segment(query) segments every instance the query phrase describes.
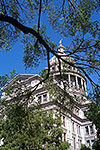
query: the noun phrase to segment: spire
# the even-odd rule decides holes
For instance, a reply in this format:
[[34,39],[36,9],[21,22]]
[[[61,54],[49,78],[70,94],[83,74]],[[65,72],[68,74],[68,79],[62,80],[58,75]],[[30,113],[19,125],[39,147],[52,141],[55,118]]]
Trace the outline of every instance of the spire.
[[62,55],[60,54],[64,54],[64,50],[65,50],[64,46],[62,44],[62,38],[59,42],[59,45],[57,49],[59,54]]

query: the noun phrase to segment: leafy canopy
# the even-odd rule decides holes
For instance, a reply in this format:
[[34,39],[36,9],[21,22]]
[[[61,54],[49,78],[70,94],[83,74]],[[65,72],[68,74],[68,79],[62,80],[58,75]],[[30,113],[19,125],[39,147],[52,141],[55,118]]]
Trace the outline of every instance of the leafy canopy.
[[[100,91],[100,21],[99,17],[100,9],[100,0],[56,0],[58,1],[52,0],[1,0],[0,3],[0,49],[11,50],[11,46],[19,39],[24,43],[25,51],[24,60],[26,67],[33,67],[37,65],[42,58],[46,58],[48,62],[48,72],[46,78],[49,76],[50,70],[49,58],[51,53],[56,56],[60,60],[64,60],[60,57],[55,49],[56,46],[49,37],[50,34],[46,32],[46,28],[50,26],[54,29],[53,30],[63,36],[66,40],[70,39],[70,43],[66,45],[66,49],[67,55],[73,57],[76,63],[76,67],[81,70],[81,71],[87,78],[91,83],[92,86],[94,86],[93,89],[91,87],[93,99],[95,97],[96,107],[95,104],[91,104],[89,117],[97,127],[99,136],[99,127],[97,126],[98,114],[100,105],[98,99],[99,99],[97,91]],[[48,22],[45,23],[45,29],[42,23],[42,17],[45,15]],[[66,64],[73,66],[75,65],[67,61],[66,60]],[[97,113],[94,115],[94,111],[93,111],[92,107],[95,108]],[[95,75],[95,80],[94,78],[91,74]],[[92,117],[93,115],[97,117]],[[98,89],[99,90],[93,90]]]
[[[67,39],[70,39],[70,44],[66,45],[67,53],[68,56],[72,56],[75,60],[78,66],[82,66],[85,72],[90,73],[95,73],[99,78],[100,72],[100,63],[99,59],[100,53],[100,36],[99,21],[98,17],[94,17],[97,15],[98,16],[100,9],[100,2],[97,0],[56,0],[58,1],[52,0],[24,0],[26,1],[20,0],[9,0],[7,1],[1,0],[0,5],[0,23],[1,27],[0,29],[1,33],[0,44],[0,48],[8,50],[11,49],[11,46],[19,37],[24,44],[25,52],[24,61],[27,67],[33,67],[37,65],[43,57],[48,60],[50,56],[46,57],[50,53],[55,55],[56,51],[55,48],[56,46],[49,37],[50,33],[46,33],[46,28],[52,27],[54,31],[58,33]],[[43,19],[44,15],[47,21],[44,25],[43,23]],[[36,32],[31,32],[28,26]],[[21,31],[24,33],[22,35]]]
[[15,150],[13,149],[20,150],[18,149],[27,150],[55,150],[68,149],[70,145],[68,142],[63,142],[62,140],[62,136],[63,132],[61,128],[61,119],[60,114],[55,113],[52,111],[45,111],[39,107],[37,107],[37,108],[31,105],[31,107],[29,107],[25,104],[22,103],[20,99],[16,98],[16,101],[15,99],[9,104],[6,103],[5,111],[6,119],[5,118],[0,120],[0,138],[3,139],[4,144],[0,147],[1,150]]

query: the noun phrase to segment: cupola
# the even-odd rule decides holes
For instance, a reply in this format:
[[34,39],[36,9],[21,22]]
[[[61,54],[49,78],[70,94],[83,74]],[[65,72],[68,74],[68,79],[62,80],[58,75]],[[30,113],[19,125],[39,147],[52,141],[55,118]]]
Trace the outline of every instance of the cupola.
[[59,55],[61,55],[65,54],[64,50],[65,50],[64,46],[62,44],[62,38],[59,42],[59,45],[57,49]]

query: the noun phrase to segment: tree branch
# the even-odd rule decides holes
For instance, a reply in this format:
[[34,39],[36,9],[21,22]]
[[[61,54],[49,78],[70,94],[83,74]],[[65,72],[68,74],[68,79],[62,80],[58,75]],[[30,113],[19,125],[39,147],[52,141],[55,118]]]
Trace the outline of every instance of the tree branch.
[[40,43],[41,44],[46,48],[47,52],[50,52],[54,55],[59,59],[71,66],[75,67],[81,70],[82,70],[82,71],[85,75],[90,81],[90,83],[91,81],[93,85],[97,86],[97,85],[88,75],[84,70],[83,68],[79,66],[75,66],[74,64],[70,62],[65,60],[65,59],[62,58],[62,56],[58,55],[55,51],[51,49],[47,43],[46,44],[45,40],[43,40],[42,36],[37,32],[33,29],[29,27],[27,27],[22,24],[15,19],[9,16],[7,16],[0,14],[0,21],[2,21],[7,22],[11,24],[15,27],[16,27],[20,30],[25,34],[28,34],[29,33],[33,35],[37,38]]

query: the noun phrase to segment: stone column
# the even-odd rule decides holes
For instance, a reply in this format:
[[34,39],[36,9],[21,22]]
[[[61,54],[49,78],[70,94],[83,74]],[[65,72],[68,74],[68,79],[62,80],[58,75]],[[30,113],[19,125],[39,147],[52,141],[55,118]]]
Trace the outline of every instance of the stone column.
[[78,81],[77,75],[76,77],[75,75],[76,80],[76,84],[77,90],[79,88]]
[[87,90],[86,85],[86,81],[84,83],[85,91],[86,97],[87,95]]

